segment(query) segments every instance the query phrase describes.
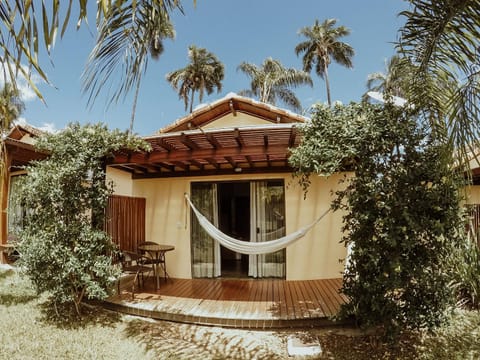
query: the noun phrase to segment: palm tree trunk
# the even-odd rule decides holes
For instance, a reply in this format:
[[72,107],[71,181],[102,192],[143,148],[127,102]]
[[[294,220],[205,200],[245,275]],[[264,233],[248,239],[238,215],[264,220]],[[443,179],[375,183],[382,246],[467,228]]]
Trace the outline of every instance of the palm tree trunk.
[[131,117],[130,122],[129,133],[132,134],[133,132],[133,126],[135,118],[135,115],[138,97],[140,85],[140,77],[137,82],[135,92],[133,101]]
[[194,94],[195,90],[192,88],[191,90],[192,94],[191,93],[190,108],[190,113],[194,112],[193,111]]
[[263,86],[261,90],[260,99],[261,102],[268,103],[268,100],[269,96],[268,91],[269,87],[267,83],[267,82],[266,78],[263,83]]
[[325,61],[324,72],[325,82],[326,86],[327,96],[328,105],[331,106],[331,99],[330,90],[328,74],[328,66],[326,62]]

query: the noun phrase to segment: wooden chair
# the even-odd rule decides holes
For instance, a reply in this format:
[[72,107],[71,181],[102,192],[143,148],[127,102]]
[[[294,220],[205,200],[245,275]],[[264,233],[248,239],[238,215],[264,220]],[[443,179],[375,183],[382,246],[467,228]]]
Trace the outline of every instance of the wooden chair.
[[[126,251],[120,251],[118,257],[119,255],[119,261],[121,266],[122,274],[130,274],[135,276],[132,283],[132,300],[134,299],[135,287],[135,283],[138,283],[138,288],[143,287],[144,281],[144,274],[147,273],[147,274],[153,270],[151,266],[147,266],[145,265],[148,260],[146,257],[134,252]],[[120,294],[120,279],[118,282],[118,294]]]

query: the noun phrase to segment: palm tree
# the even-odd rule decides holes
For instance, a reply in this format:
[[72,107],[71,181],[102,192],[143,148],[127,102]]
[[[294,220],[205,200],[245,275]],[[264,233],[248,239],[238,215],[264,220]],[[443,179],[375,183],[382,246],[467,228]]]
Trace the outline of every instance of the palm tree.
[[396,54],[386,61],[385,72],[376,72],[368,75],[366,87],[367,87],[367,91],[363,96],[363,101],[368,101],[369,98],[367,93],[371,91],[381,93],[381,94],[395,96],[403,98],[407,98],[411,85],[412,79],[416,70],[415,66],[406,58]]
[[14,120],[18,118],[25,108],[23,101],[21,100],[19,90],[9,83],[5,83],[3,88],[0,91],[0,131],[3,137],[11,128]]
[[185,67],[169,73],[166,76],[167,81],[171,84],[174,90],[178,91],[179,97],[183,99],[185,103],[185,111],[189,107],[190,114],[193,110],[193,105],[195,92],[199,92],[199,102],[202,102],[205,91],[209,96],[216,88],[217,92],[221,91],[222,85],[222,81],[224,77],[224,66],[213,53],[209,52],[204,48],[198,48],[192,44],[188,51],[188,56],[190,63]]
[[167,11],[160,6],[150,6],[145,2],[140,2],[134,6],[130,4],[127,9],[114,8],[109,17],[104,19],[99,28],[99,33],[96,46],[91,53],[85,70],[83,74],[83,91],[89,93],[88,104],[93,105],[98,94],[109,82],[110,78],[120,73],[121,77],[118,88],[113,94],[108,104],[116,102],[123,97],[135,86],[135,90],[130,121],[130,131],[132,133],[139,90],[142,77],[147,70],[149,55],[154,59],[158,59],[163,52],[163,39],[175,37],[175,33]]
[[[2,23],[2,31],[0,31],[0,58],[7,67],[13,86],[16,87],[16,79],[18,74],[24,77],[39,98],[43,100],[42,95],[32,80],[32,72],[37,74],[48,83],[48,78],[40,63],[41,53],[45,51],[50,54],[55,44],[58,32],[63,36],[70,23],[73,7],[78,7],[78,17],[74,20],[79,28],[83,22],[87,22],[91,1],[85,0],[62,2],[55,1],[53,6],[38,6],[34,1],[0,1],[0,19]],[[136,17],[132,16],[132,9],[146,9],[148,13],[152,13],[152,8],[168,14],[177,8],[183,12],[181,0],[155,0],[143,1],[121,0],[112,1],[106,0],[98,0],[96,4],[96,24],[98,29],[105,23],[110,23],[112,32],[116,32],[121,26],[126,25],[127,32],[132,23],[136,21]],[[119,87],[132,87],[120,82]],[[27,62],[29,66],[22,67],[21,62]],[[192,0],[195,5],[196,0]]]
[[313,83],[309,74],[303,71],[292,68],[286,68],[277,60],[270,58],[266,58],[261,66],[245,62],[241,63],[237,68],[251,78],[250,89],[240,91],[239,94],[244,96],[257,97],[259,101],[275,105],[278,99],[295,111],[301,111],[301,105],[299,100],[290,88],[306,84],[312,86]]
[[[412,61],[417,67],[411,86],[409,102],[419,109],[427,109],[429,113],[429,120],[441,134],[436,136],[450,144],[457,155],[457,160],[468,166],[471,151],[479,152],[480,144],[480,74],[480,7],[477,2],[466,0],[455,1],[451,0],[428,1],[418,0],[411,0],[411,9],[400,14],[407,19],[400,32],[401,36],[397,46],[400,53]],[[425,79],[434,79],[425,87]]]
[[339,40],[340,38],[350,34],[350,30],[343,26],[334,27],[336,23],[337,19],[326,19],[321,25],[317,19],[312,27],[305,27],[299,30],[299,34],[304,36],[308,39],[295,46],[295,52],[297,56],[303,53],[303,71],[310,72],[315,64],[315,73],[325,80],[328,104],[331,105],[331,99],[328,72],[328,68],[332,60],[348,68],[353,68],[352,59],[354,55],[354,50],[350,45]]
[[[6,151],[4,139],[8,132],[12,127],[13,123],[21,114],[26,107],[21,99],[19,90],[9,83],[5,83],[3,88],[0,91],[0,178],[3,182],[6,172]],[[0,197],[3,197],[3,185],[0,190]]]

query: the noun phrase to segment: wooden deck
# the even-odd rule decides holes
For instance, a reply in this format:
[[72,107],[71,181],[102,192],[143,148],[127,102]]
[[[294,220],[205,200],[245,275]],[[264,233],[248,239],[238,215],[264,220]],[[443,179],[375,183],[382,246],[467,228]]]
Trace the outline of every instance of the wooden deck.
[[137,315],[158,319],[207,325],[218,325],[228,327],[251,328],[265,328],[331,325],[335,324],[331,318],[338,312],[340,305],[346,301],[345,296],[339,292],[343,279],[331,279],[300,281],[289,281],[273,279],[170,279],[166,282],[162,282],[159,291],[155,290],[153,281],[149,279],[143,288],[136,292],[134,300],[130,297],[131,282],[122,279],[121,293],[108,299],[105,306],[115,310]]

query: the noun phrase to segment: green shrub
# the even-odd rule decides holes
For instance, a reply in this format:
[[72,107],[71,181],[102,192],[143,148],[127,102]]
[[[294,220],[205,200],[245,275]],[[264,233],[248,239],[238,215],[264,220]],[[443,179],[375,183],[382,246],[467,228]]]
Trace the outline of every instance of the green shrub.
[[123,148],[138,149],[144,143],[126,134],[116,131],[112,132],[102,125],[87,125],[83,127],[77,124],[72,124],[62,132],[42,137],[36,145],[39,150],[50,152],[50,158],[35,163],[27,167],[27,175],[22,179],[17,200],[27,209],[24,228],[20,232],[20,264],[34,285],[38,293],[48,292],[55,307],[59,304],[73,304],[78,314],[82,298],[103,299],[108,295],[107,290],[115,279],[117,272],[111,263],[110,255],[112,251],[111,239],[103,230],[104,215],[108,197],[112,192],[112,187],[107,184],[105,178],[105,161],[116,150]]
[[345,190],[337,193],[334,209],[345,209],[343,242],[351,247],[351,251],[342,290],[349,300],[342,310],[345,316],[353,314],[361,324],[383,327],[388,335],[394,335],[405,329],[433,328],[446,320],[448,311],[454,303],[451,268],[448,260],[462,237],[463,225],[460,208],[459,181],[451,166],[452,162],[451,151],[427,129],[423,128],[414,109],[399,108],[392,105],[352,104],[330,108],[318,105],[310,123],[305,126],[302,142],[290,159],[297,168],[300,181],[307,189],[309,176],[314,173],[330,174],[345,169],[354,171],[356,175],[349,180]]

